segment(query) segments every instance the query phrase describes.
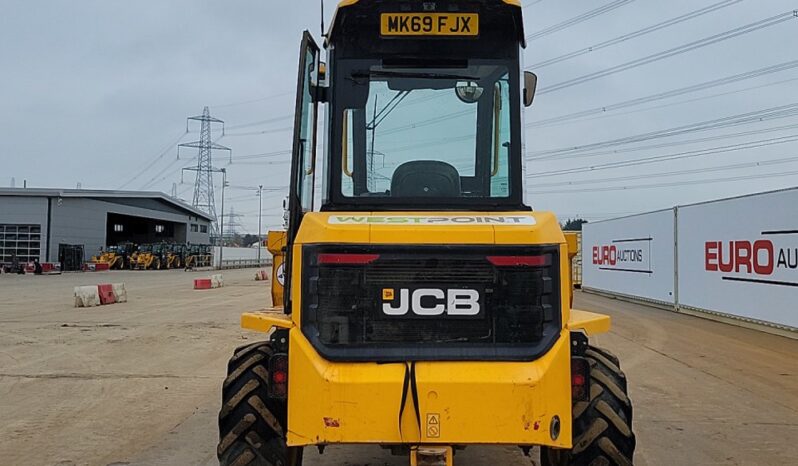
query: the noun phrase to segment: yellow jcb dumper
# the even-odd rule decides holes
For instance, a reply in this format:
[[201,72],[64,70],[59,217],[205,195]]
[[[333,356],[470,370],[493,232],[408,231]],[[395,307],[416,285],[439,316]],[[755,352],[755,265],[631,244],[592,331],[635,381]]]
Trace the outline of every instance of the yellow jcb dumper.
[[[301,465],[303,447],[337,444],[376,444],[408,457],[410,465],[453,465],[453,451],[473,444],[517,445],[525,451],[540,445],[543,465],[632,465],[635,442],[626,379],[615,356],[592,345],[588,338],[609,329],[609,317],[572,309],[569,244],[552,213],[532,211],[524,201],[523,107],[532,104],[537,78],[519,66],[524,39],[521,4],[518,0],[465,1],[345,0],[340,4],[325,43],[327,66],[309,32],[304,34],[300,54],[286,241],[285,298],[280,309],[243,314],[242,327],[265,333],[264,340],[236,349],[223,385],[218,457],[222,465]],[[323,178],[319,213],[313,211],[316,174]],[[327,114],[323,138],[315,133],[320,105]]]

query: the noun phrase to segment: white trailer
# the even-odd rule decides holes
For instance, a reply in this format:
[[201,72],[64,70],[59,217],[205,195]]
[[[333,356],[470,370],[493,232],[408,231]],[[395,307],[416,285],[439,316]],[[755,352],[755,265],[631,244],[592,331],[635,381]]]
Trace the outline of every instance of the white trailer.
[[665,305],[677,311],[688,312],[723,320],[743,321],[766,327],[779,329],[779,333],[795,336],[798,331],[798,235],[798,187],[676,207],[670,209],[583,225],[582,251],[584,272],[583,289]]
[[674,216],[673,209],[665,210],[583,225],[583,288],[637,298],[657,303],[671,305],[675,305],[674,288]]

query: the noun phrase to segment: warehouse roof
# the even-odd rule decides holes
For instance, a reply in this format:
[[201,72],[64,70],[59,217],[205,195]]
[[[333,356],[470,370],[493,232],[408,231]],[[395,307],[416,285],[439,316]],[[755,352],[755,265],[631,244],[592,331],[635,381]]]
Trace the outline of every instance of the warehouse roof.
[[159,200],[192,214],[210,221],[214,219],[208,214],[180,200],[167,195],[165,193],[153,191],[131,191],[109,190],[67,189],[43,188],[0,188],[0,196],[41,197],[82,198],[90,198],[97,199],[101,198],[138,199],[152,199]]

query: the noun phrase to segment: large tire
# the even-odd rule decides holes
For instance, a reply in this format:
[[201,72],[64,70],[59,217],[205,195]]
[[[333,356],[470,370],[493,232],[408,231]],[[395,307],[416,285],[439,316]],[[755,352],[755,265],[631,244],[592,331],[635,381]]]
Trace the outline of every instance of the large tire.
[[541,462],[543,466],[633,466],[633,458],[636,441],[632,428],[633,407],[627,393],[627,383],[625,375],[620,368],[618,358],[604,349],[589,346],[585,354],[591,368],[590,401],[576,402],[573,407],[573,448],[569,450],[561,450],[546,448],[541,449]]
[[219,416],[220,441],[217,450],[217,455],[221,466],[300,466],[302,462],[302,448],[287,448],[285,438],[287,419],[287,406],[286,402],[269,398],[267,394],[268,373],[267,362],[273,351],[269,343],[259,342],[237,348],[228,365],[228,375],[224,382],[222,392],[222,406]]

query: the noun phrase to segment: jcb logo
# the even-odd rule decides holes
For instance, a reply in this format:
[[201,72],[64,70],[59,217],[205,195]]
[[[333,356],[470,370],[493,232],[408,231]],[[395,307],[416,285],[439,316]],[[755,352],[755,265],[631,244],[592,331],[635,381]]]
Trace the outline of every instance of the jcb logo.
[[382,309],[384,314],[390,316],[406,316],[411,313],[417,316],[426,317],[446,315],[450,316],[469,317],[478,316],[481,310],[480,291],[473,289],[450,289],[446,290],[435,288],[421,288],[413,290],[403,288],[398,290],[390,289],[382,289],[383,302]]

